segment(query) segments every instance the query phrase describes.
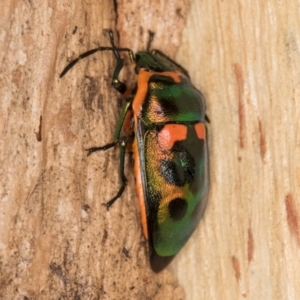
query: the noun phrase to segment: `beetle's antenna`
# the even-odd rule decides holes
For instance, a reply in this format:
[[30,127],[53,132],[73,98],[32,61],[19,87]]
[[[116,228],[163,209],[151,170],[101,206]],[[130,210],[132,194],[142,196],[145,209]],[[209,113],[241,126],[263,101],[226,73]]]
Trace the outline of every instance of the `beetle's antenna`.
[[[108,30],[111,45],[109,48],[108,46],[104,47],[98,47],[87,51],[81,54],[75,59],[70,62],[63,70],[60,75],[60,79],[61,78],[80,60],[89,56],[99,51],[113,51],[114,55],[116,58],[118,62],[123,61],[120,56],[119,52],[128,52],[129,57],[132,62],[134,62],[135,58],[132,50],[128,48],[126,48],[116,47],[114,43],[114,35],[112,30]],[[153,38],[154,33],[153,33],[149,31],[150,36],[149,37],[148,47],[150,47],[151,42]]]
[[64,69],[61,73],[60,76],[61,79],[78,61],[91,55],[99,51],[113,51],[115,55],[119,52],[128,52],[130,57],[132,50],[128,48],[124,48],[108,47],[97,47],[99,48],[92,49],[81,54],[75,59],[70,62]]

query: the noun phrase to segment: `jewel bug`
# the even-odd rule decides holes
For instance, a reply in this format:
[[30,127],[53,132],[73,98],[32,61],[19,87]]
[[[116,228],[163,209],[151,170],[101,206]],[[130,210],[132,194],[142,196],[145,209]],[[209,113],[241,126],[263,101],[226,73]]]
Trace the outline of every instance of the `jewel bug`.
[[[128,48],[115,47],[113,32],[109,30],[110,46],[96,48],[83,53],[69,63],[59,76],[62,77],[80,60],[99,51],[112,51],[116,59],[116,65],[112,78],[112,85],[117,91],[125,96],[125,102],[115,132],[113,141],[103,146],[87,149],[89,155],[94,152],[108,149],[120,145],[120,174],[121,186],[116,195],[105,206],[110,207],[124,192],[127,182],[124,172],[124,163],[127,144],[132,143],[135,179],[141,214],[141,218],[144,236],[149,240],[150,265],[154,271],[158,272],[168,265],[173,258],[185,244],[195,229],[203,214],[206,206],[209,187],[209,173],[207,144],[205,120],[205,101],[202,93],[192,85],[188,72],[176,62],[159,50],[149,50],[154,33],[151,33],[146,51],[140,51],[135,54]],[[137,78],[135,88],[130,93],[125,84],[118,79],[124,64],[124,59],[119,55],[123,52],[128,53],[131,62],[135,64],[135,70]],[[122,130],[129,119],[133,120],[133,138],[121,135]]]

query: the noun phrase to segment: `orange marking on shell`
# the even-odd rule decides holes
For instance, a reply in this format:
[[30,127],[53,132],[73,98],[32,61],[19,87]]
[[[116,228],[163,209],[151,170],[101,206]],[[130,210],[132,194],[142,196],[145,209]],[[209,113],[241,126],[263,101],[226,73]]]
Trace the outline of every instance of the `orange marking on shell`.
[[200,139],[205,139],[206,135],[206,129],[204,124],[202,123],[198,123],[196,124],[195,125],[195,130],[197,134],[197,137]]
[[138,74],[137,77],[137,85],[138,87],[137,92],[133,101],[132,107],[135,115],[138,116],[143,102],[145,100],[148,89],[148,83],[150,78],[155,74],[171,77],[176,82],[181,82],[180,73],[181,75],[181,73],[177,71],[171,72],[150,72],[143,69],[141,69]]
[[165,149],[171,149],[176,141],[181,141],[186,139],[187,137],[187,133],[188,129],[187,129],[186,125],[180,124],[166,124],[160,132],[159,131],[158,138],[158,142],[161,147]]
[[[139,159],[137,141],[135,137],[133,144],[132,142],[132,147],[134,162],[134,167],[135,181],[138,198],[141,216],[141,221],[143,233],[146,239],[148,239],[148,231],[147,220],[145,204],[145,200],[143,191],[143,187],[141,178],[140,163]],[[136,119],[135,122],[137,121]]]
[[[138,87],[137,92],[132,103],[135,125],[136,127],[137,121],[137,117],[138,117],[144,100],[145,100],[148,90],[148,83],[150,78],[155,74],[159,74],[159,75],[171,77],[176,82],[182,82],[180,77],[181,73],[177,71],[171,72],[151,72],[141,69],[137,76],[137,85]],[[141,176],[141,171],[139,157],[138,147],[136,139],[135,139],[132,145],[133,156],[134,160],[134,169],[136,188],[138,196],[140,210],[141,212],[141,220],[143,232],[144,236],[148,239],[148,231],[145,201]]]

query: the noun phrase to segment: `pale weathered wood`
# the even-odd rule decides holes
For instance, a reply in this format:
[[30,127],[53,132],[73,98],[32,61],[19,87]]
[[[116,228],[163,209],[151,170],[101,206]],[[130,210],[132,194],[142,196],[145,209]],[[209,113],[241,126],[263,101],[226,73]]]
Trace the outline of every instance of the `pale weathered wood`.
[[210,119],[209,132],[211,171],[211,190],[209,204],[203,221],[188,244],[179,255],[172,266],[177,268],[179,283],[185,287],[187,299],[220,299],[224,300],[241,299],[265,300],[300,299],[299,277],[300,273],[300,203],[300,57],[300,35],[299,0],[286,1],[266,0],[268,1],[192,1],[191,10],[186,27],[183,33],[181,47],[177,60],[187,68],[196,86],[201,88],[207,99],[208,115]]

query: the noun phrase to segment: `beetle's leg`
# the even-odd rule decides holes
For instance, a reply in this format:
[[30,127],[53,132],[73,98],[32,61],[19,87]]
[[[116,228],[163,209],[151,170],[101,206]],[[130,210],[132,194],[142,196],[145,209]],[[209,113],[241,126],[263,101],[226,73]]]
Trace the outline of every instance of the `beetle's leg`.
[[105,204],[104,204],[107,208],[108,209],[117,199],[121,197],[126,187],[127,183],[127,179],[124,173],[125,157],[127,141],[126,137],[122,137],[119,142],[120,148],[120,157],[119,174],[121,182],[121,186],[118,192],[110,201]]
[[[127,88],[125,83],[120,81],[118,78],[121,71],[123,67],[124,63],[124,59],[123,59],[120,57],[119,48],[116,47],[114,43],[114,36],[112,30],[109,30],[110,41],[113,51],[115,57],[117,61],[117,64],[113,73],[112,84],[115,89],[120,93],[123,94],[126,92]],[[129,52],[129,56],[132,62],[134,60],[134,56],[132,51],[131,50],[127,52]]]
[[155,33],[149,30],[148,32],[149,36],[147,45],[146,50],[148,52],[150,52],[150,48],[153,40],[154,38]]
[[113,32],[110,30],[109,32],[111,44],[112,46],[114,55],[117,61],[117,63],[113,73],[112,82],[113,87],[120,93],[123,94],[126,92],[127,88],[125,83],[120,81],[118,78],[121,71],[123,67],[124,63],[124,59],[121,58],[119,53],[116,49],[114,42]]
[[114,138],[112,142],[100,147],[93,147],[85,150],[89,152],[88,153],[87,156],[94,152],[102,150],[106,150],[111,148],[118,144],[120,145],[120,163],[119,170],[120,174],[121,186],[118,192],[115,197],[112,198],[109,202],[105,204],[108,209],[123,193],[125,189],[127,182],[127,180],[124,173],[125,155],[126,151],[127,139],[126,137],[120,137],[121,131],[127,116],[131,113],[131,105],[133,97],[127,97],[126,100],[125,104],[121,113],[119,123],[118,121],[116,129],[115,131]]
[[[122,137],[118,140],[117,144],[118,142],[120,146],[120,157],[119,174],[121,182],[121,186],[119,190],[116,195],[110,201],[103,205],[107,206],[107,210],[117,199],[121,197],[126,187],[127,183],[127,179],[124,172],[125,158],[126,151],[127,139],[126,137]],[[89,151],[88,155],[93,152],[100,150],[106,150],[116,145],[115,141],[102,147],[96,147],[88,149],[87,150]]]
[[112,142],[100,147],[93,147],[86,149],[84,149],[88,152],[88,156],[92,153],[98,151],[105,150],[109,149],[113,147],[117,144],[120,143],[120,135],[126,116],[130,111],[131,105],[131,104],[133,97],[129,97],[125,99],[127,100],[126,101],[121,113],[120,118],[117,124],[116,131],[115,129],[114,137]]
[[188,73],[186,69],[184,68],[179,64],[173,60],[165,54],[159,50],[155,49],[154,48],[151,52],[151,54],[156,55],[157,55],[157,54],[161,56],[165,59],[170,63],[174,65],[179,71],[189,78],[190,78]]

